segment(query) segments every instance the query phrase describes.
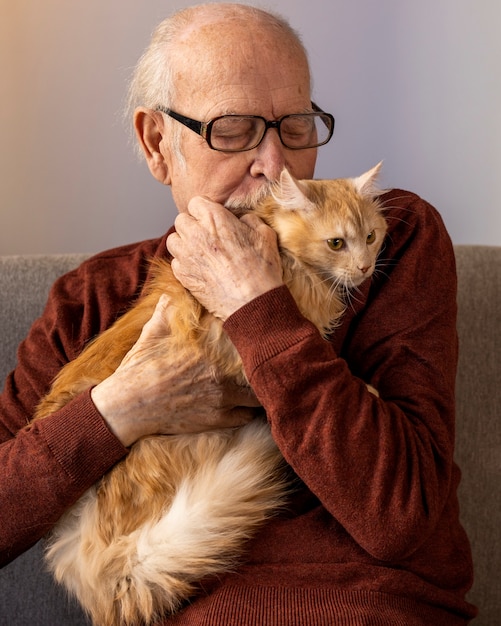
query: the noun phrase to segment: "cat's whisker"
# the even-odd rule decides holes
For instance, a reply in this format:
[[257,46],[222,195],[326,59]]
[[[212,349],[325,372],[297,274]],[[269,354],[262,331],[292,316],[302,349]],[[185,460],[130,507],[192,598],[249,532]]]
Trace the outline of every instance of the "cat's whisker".
[[385,218],[386,219],[388,223],[392,221],[394,222],[398,222],[402,223],[406,225],[409,225],[409,222],[406,220],[405,219],[393,216]]
[[385,277],[383,278],[389,279],[389,276],[385,271],[377,269],[374,272],[373,276],[376,278]]
[[398,207],[390,205],[390,201],[393,202],[397,202],[408,198],[411,202],[413,197],[408,194],[402,194],[400,195],[393,195],[382,202],[382,208],[385,209],[390,207],[393,208],[397,208],[400,210],[406,210],[411,212],[414,210],[407,207],[398,205]]
[[364,300],[356,296],[363,296],[362,292],[357,286],[353,286],[350,290],[347,291],[346,299],[349,304],[351,309],[355,312],[355,303],[360,303]]
[[[373,275],[378,271],[381,271],[381,267],[388,267],[396,265],[397,261],[391,257],[387,258],[380,255],[386,251],[386,246],[384,243],[380,251],[375,263],[375,269]],[[387,235],[390,240],[392,239],[390,234]]]
[[346,290],[345,295],[345,300],[347,307],[354,311],[354,305],[352,295],[353,294],[349,291],[351,290]]
[[376,264],[375,269],[379,269],[382,267],[390,267],[395,266],[397,265],[397,261],[395,259],[389,258],[381,258]]
[[[379,254],[377,258],[377,262],[382,262],[384,261],[388,263],[391,259],[385,259],[381,257],[381,255],[386,249],[386,243],[383,243],[379,252]],[[392,237],[390,232],[387,232],[386,235],[387,239],[393,243],[393,237]]]
[[394,215],[386,215],[387,212],[398,208],[399,212],[405,211],[409,213],[415,213],[414,209],[402,207],[401,206],[395,207],[397,206],[390,204],[382,205],[380,209],[381,213],[385,214],[385,218],[387,222],[392,222],[390,221],[405,223],[403,224],[410,225],[403,217],[398,217]]

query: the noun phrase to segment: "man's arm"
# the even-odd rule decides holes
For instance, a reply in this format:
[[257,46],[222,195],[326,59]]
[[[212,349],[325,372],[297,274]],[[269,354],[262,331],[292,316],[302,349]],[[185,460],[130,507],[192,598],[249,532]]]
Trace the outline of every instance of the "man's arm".
[[173,355],[171,351],[164,355],[161,350],[162,340],[169,335],[168,314],[169,298],[161,297],[151,318],[144,327],[140,337],[113,374],[91,389],[92,400],[108,427],[125,446],[129,446],[142,437],[150,435],[170,435],[201,432],[216,428],[240,426],[248,422],[254,415],[251,409],[260,406],[252,391],[224,381],[215,381],[210,367],[195,354],[189,359],[185,354]]
[[[230,314],[224,326],[241,355],[252,386],[266,410],[276,442],[295,472],[364,549],[382,560],[396,560],[413,551],[433,531],[448,495],[452,469],[454,418],[454,386],[457,352],[455,322],[455,270],[452,246],[440,218],[430,206],[413,196],[404,192],[387,197],[390,230],[382,255],[385,260],[382,274],[367,285],[355,306],[358,312],[339,331],[344,337],[342,344],[324,342],[316,328],[302,317],[285,286],[268,290]],[[223,310],[226,288],[224,266],[217,263],[213,281],[209,283],[210,272],[204,267],[204,284],[213,293],[209,299]],[[231,263],[230,276],[236,276],[244,258],[230,238],[211,243],[213,251],[225,246],[225,263]],[[189,236],[189,227],[184,223],[186,241],[190,240],[189,254],[210,266],[213,254],[203,248],[208,239],[198,235],[196,248]],[[182,278],[185,254],[179,240],[172,250],[178,257],[178,277]],[[255,275],[267,264],[249,262],[249,250],[244,254]],[[191,284],[197,284],[196,268],[187,261]],[[365,384],[370,382],[381,393],[379,399],[368,391]],[[197,219],[194,228],[199,229],[204,222]],[[203,210],[218,211],[205,205]],[[235,226],[231,215],[226,218]]]
[[[18,366],[8,378],[0,400],[0,507],[2,518],[0,525],[0,563],[6,563],[39,540],[78,498],[118,461],[127,454],[127,446],[145,434],[191,432],[246,423],[252,416],[258,400],[248,391],[213,379],[204,363],[186,362],[184,355],[178,362],[163,359],[150,350],[169,330],[164,318],[165,308],[161,302],[136,344],[113,376],[75,398],[61,410],[29,425],[36,406],[48,390],[54,376],[68,361],[72,360],[90,337],[110,324],[137,290],[134,281],[129,294],[114,294],[112,287],[93,266],[91,270],[75,272],[56,283],[43,316],[36,321],[18,352]],[[120,266],[115,273],[119,284],[127,284],[127,273]],[[105,258],[104,266],[109,273],[110,262]],[[97,397],[98,408],[91,397],[94,393]],[[201,410],[192,411],[196,403]]]

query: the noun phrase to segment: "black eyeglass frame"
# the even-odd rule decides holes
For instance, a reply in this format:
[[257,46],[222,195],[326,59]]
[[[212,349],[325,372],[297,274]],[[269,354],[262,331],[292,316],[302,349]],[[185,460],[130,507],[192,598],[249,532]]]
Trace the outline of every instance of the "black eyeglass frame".
[[[260,145],[264,138],[269,128],[276,128],[281,142],[287,149],[296,150],[301,150],[319,147],[328,143],[334,134],[335,119],[332,114],[325,112],[312,102],[313,111],[310,113],[303,113],[291,114],[283,116],[277,120],[266,120],[264,117],[255,115],[225,115],[219,116],[207,122],[198,121],[180,114],[166,107],[157,106],[155,110],[163,113],[174,119],[202,137],[211,149],[222,152],[242,152],[254,149]],[[211,134],[214,123],[223,118],[229,117],[244,117],[264,120],[265,125],[265,129],[262,136],[258,142],[250,147],[242,149],[223,149],[214,147],[211,142]],[[288,146],[282,139],[280,128],[283,121],[289,118],[309,116],[307,115],[320,114],[330,120],[330,125],[322,118],[322,120],[329,131],[328,137],[324,140],[311,146],[303,147]]]

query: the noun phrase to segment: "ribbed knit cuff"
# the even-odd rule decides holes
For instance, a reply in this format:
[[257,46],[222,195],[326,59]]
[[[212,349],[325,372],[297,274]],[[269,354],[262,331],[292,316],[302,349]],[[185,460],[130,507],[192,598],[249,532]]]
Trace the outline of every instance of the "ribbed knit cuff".
[[301,314],[290,292],[286,286],[281,286],[265,293],[239,309],[227,319],[224,325],[224,329],[237,349],[245,364],[248,377],[260,365],[308,337],[318,332],[314,325]]
[[78,488],[84,490],[90,487],[106,473],[117,462],[126,455],[128,451],[106,426],[103,420],[92,401],[89,390],[76,397],[60,410],[48,417],[36,423],[40,431],[53,455]]

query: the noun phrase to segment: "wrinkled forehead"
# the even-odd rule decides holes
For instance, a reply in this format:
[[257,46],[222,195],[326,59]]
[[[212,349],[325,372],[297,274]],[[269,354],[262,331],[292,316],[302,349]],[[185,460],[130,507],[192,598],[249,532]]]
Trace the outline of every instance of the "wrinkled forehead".
[[176,40],[171,50],[171,59],[174,70],[173,82],[175,91],[179,93],[194,88],[204,90],[209,86],[251,82],[258,75],[264,76],[271,84],[289,73],[294,76],[294,80],[303,82],[305,89],[309,90],[310,80],[308,62],[303,49],[291,35],[263,21],[255,20],[244,21],[241,17],[227,17],[223,20],[212,17],[200,18],[186,28]]

